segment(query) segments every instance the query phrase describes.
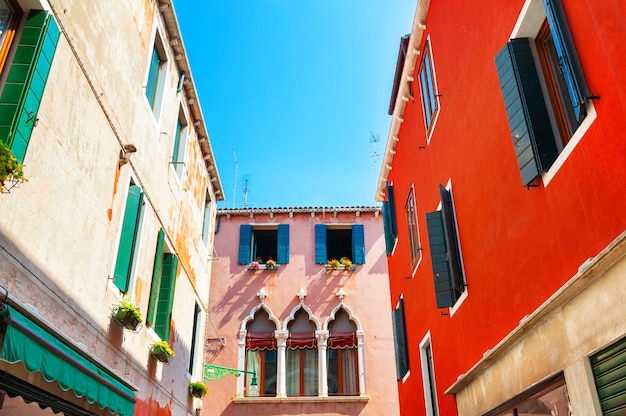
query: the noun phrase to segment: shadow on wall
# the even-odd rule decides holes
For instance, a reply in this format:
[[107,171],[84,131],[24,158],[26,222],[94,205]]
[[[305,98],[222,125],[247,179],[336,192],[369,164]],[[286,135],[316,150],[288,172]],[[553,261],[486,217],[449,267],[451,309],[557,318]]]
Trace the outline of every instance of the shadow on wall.
[[357,416],[366,414],[365,407],[367,403],[363,402],[353,403],[343,403],[331,402],[323,403],[319,402],[313,403],[274,403],[247,405],[248,404],[236,404],[231,402],[227,407],[220,415],[223,416],[263,416],[286,415],[315,415],[322,416],[327,414],[333,415]]

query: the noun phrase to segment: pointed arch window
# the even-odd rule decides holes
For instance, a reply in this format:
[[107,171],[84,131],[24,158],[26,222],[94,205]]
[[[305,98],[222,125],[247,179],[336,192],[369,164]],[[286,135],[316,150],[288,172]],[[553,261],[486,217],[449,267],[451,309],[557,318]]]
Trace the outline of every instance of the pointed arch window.
[[254,319],[249,322],[246,327],[247,331],[246,338],[246,370],[256,375],[256,380],[258,384],[258,391],[252,386],[253,375],[248,373],[246,375],[245,385],[246,396],[276,396],[277,380],[277,345],[274,333],[276,328],[269,318],[269,314],[264,309],[260,309],[254,314]]
[[327,374],[328,394],[347,396],[359,394],[358,361],[358,355],[357,328],[354,322],[351,321],[347,312],[342,308],[336,313],[335,318],[329,325],[329,333],[327,357]]
[[293,320],[288,324],[289,336],[287,340],[286,361],[286,392],[288,396],[318,396],[318,357],[317,342],[315,336],[316,325],[309,318],[308,314],[304,309],[300,309],[296,313]]

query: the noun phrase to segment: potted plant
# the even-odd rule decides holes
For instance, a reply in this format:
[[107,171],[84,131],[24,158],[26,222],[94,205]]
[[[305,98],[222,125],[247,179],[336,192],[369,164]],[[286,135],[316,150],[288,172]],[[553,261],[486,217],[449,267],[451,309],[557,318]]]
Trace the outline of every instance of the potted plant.
[[256,261],[254,261],[250,263],[248,267],[248,270],[259,270],[260,268],[260,263]]
[[341,265],[340,261],[335,258],[332,259],[327,261],[326,265],[326,269],[336,269]]
[[169,363],[175,355],[174,351],[172,350],[167,341],[159,341],[152,344],[150,350],[150,355],[159,361],[165,363]]
[[346,257],[341,257],[340,261],[341,265],[343,265],[346,271],[347,270],[354,270],[355,267],[350,259]]
[[26,181],[23,175],[23,167],[13,155],[11,151],[4,142],[0,141],[0,184],[5,192],[9,192],[14,187]]
[[121,300],[114,311],[112,318],[115,323],[125,328],[133,331],[137,330],[142,321],[141,314],[139,310],[134,304],[131,299],[125,297],[121,299]]
[[197,398],[201,398],[206,394],[208,390],[204,383],[200,382],[190,382],[189,387],[189,391],[192,396]]
[[276,261],[271,258],[273,257],[268,257],[270,258],[266,261],[265,266],[266,270],[276,270],[278,269],[278,265]]

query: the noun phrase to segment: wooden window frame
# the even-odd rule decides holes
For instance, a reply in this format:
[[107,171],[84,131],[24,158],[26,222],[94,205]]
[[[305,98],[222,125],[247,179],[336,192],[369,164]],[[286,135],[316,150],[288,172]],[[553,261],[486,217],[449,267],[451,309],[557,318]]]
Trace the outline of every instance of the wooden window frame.
[[427,137],[430,137],[440,108],[439,103],[439,96],[435,76],[430,44],[427,40],[422,53],[422,59],[419,66],[418,72],[418,76],[420,87],[420,92]]
[[[359,394],[358,388],[359,380],[358,352],[358,347],[353,347],[349,348],[328,348],[328,351],[337,351],[337,371],[338,393],[333,393],[329,392],[328,395],[331,396],[358,396]],[[345,393],[343,388],[344,384],[343,352],[349,350],[354,351],[354,357],[355,367],[356,371],[355,378],[357,385],[357,391],[353,393]],[[330,373],[328,370],[329,366],[327,364],[327,378]]]
[[15,0],[5,0],[9,6],[13,8],[13,15],[7,27],[4,37],[0,39],[0,73],[3,71],[5,63],[14,40],[16,32],[23,15],[23,11],[19,5]]
[[411,187],[405,206],[405,210],[407,222],[409,248],[410,254],[411,268],[412,272],[415,271],[422,257],[422,249],[420,246],[420,238],[417,213],[415,202],[414,188]]

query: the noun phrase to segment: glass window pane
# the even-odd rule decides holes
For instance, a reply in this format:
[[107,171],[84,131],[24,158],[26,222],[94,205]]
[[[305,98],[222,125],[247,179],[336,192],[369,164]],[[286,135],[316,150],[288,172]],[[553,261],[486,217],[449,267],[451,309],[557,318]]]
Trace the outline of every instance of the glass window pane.
[[517,415],[535,415],[558,416],[568,416],[569,404],[565,385],[561,385],[553,390],[533,398],[519,406],[517,409]]

